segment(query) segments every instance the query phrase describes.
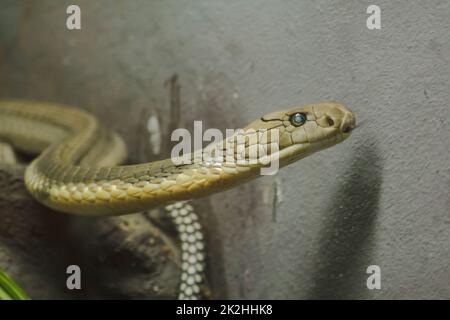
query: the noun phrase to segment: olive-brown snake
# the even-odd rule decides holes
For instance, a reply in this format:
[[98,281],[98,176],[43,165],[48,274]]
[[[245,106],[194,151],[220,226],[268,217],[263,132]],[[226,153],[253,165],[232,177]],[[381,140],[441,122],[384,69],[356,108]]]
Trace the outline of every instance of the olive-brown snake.
[[[79,109],[55,104],[26,101],[0,101],[0,139],[20,150],[40,155],[31,162],[25,173],[26,187],[37,201],[58,211],[83,215],[117,215],[137,212],[160,206],[169,205],[169,210],[176,212],[172,216],[184,230],[191,225],[192,233],[201,232],[194,215],[184,223],[182,217],[189,217],[192,208],[176,203],[222,191],[259,176],[262,164],[231,162],[226,159],[227,151],[223,142],[214,142],[223,152],[219,159],[212,162],[199,161],[189,164],[174,164],[172,159],[134,165],[118,166],[126,158],[126,149],[121,138],[104,127],[91,115]],[[334,145],[346,139],[355,125],[355,119],[351,111],[341,104],[330,102],[325,102],[269,113],[246,126],[243,132],[227,138],[228,143],[240,135],[244,135],[244,151],[248,151],[251,146],[250,135],[255,135],[269,158],[278,157],[280,168],[308,155]],[[239,158],[237,148],[232,148],[231,155],[235,160]],[[187,294],[181,297],[194,296],[191,288]],[[202,239],[195,239],[191,242],[196,246]],[[276,132],[276,140],[268,134]],[[186,272],[185,280],[190,278]],[[264,140],[269,135],[272,139]],[[186,284],[183,291],[190,286]],[[274,142],[277,148],[271,147]]]

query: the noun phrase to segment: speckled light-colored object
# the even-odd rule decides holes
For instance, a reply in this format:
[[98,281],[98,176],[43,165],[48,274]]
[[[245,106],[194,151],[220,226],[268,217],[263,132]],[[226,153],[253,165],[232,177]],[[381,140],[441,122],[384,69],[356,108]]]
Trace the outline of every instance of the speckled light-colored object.
[[201,286],[204,281],[205,259],[205,244],[201,226],[197,215],[190,204],[186,202],[180,202],[164,207],[169,213],[177,229],[181,245],[181,278],[180,289],[178,298],[181,300],[191,300],[201,298]]

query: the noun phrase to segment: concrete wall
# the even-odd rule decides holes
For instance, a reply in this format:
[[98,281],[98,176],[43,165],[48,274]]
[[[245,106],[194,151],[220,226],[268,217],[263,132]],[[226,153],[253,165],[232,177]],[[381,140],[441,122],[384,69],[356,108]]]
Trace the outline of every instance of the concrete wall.
[[[450,3],[446,1],[268,1],[144,1],[27,1],[3,0],[0,15],[0,96],[57,101],[80,106],[95,113],[124,136],[130,147],[130,160],[135,162],[168,156],[167,146],[160,155],[151,152],[145,130],[146,118],[155,114],[160,120],[165,142],[172,127],[191,127],[194,120],[203,120],[204,127],[237,128],[271,110],[323,100],[336,100],[350,106],[361,125],[345,143],[305,159],[283,170],[275,178],[264,178],[194,203],[206,226],[209,249],[209,277],[214,298],[450,298],[450,216],[449,209],[450,163],[449,144],[450,58]],[[69,3],[80,4],[82,12],[82,31],[68,31],[65,26],[66,8]],[[382,30],[366,29],[366,9],[371,3],[381,6]],[[380,265],[382,275],[381,290],[368,290],[366,268],[370,265]]]

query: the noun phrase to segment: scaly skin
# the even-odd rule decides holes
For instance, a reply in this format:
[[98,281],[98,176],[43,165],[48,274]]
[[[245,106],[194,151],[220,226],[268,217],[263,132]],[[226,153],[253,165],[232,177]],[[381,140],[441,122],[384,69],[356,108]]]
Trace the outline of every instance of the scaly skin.
[[[27,188],[38,201],[58,211],[86,215],[110,215],[136,212],[221,191],[258,176],[261,165],[220,163],[209,164],[204,162],[182,165],[174,165],[170,159],[143,164],[123,166],[113,166],[125,157],[125,147],[119,137],[100,126],[94,117],[78,109],[58,105],[23,101],[0,101],[0,138],[19,148],[34,152],[43,152],[27,168],[25,178]],[[339,104],[328,102],[268,114],[248,125],[245,129],[253,129],[259,134],[265,129],[269,130],[279,129],[279,154],[270,154],[270,157],[279,156],[280,166],[284,166],[310,154],[340,142],[348,136],[355,123],[353,114],[345,107]],[[307,121],[297,128],[290,123],[289,116],[297,112],[305,113]]]
[[[214,161],[205,161],[201,159],[190,164],[175,165],[171,159],[136,165],[118,166],[126,156],[125,144],[117,135],[102,127],[94,117],[81,110],[61,105],[26,101],[0,101],[0,139],[23,151],[40,154],[27,168],[25,175],[25,184],[32,195],[41,203],[58,211],[81,215],[117,215],[142,211],[165,205],[177,228],[182,244],[182,272],[179,299],[198,298],[203,277],[204,261],[204,243],[198,218],[190,205],[182,201],[204,196],[227,189],[259,176],[263,157],[258,153],[256,163],[235,161],[239,159],[249,160],[249,152],[253,147],[262,148],[267,152],[266,160],[278,160],[280,168],[315,152],[334,145],[346,139],[355,125],[355,118],[347,108],[337,103],[330,102],[314,104],[268,114],[246,126],[243,131],[213,146],[223,153],[216,155]],[[292,122],[291,116],[299,113],[306,117],[306,121],[300,124]],[[234,143],[236,138],[236,143],[232,149],[226,149],[227,142]],[[189,158],[198,160],[198,154],[190,154]]]

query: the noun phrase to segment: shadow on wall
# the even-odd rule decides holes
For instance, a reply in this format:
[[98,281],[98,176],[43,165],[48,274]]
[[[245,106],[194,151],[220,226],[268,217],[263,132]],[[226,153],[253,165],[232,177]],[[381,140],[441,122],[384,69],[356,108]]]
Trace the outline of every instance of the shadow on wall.
[[379,156],[376,141],[368,141],[362,146],[356,149],[353,160],[344,175],[344,183],[337,186],[324,215],[326,219],[320,232],[319,245],[313,268],[314,272],[312,276],[312,286],[307,295],[307,299],[362,299],[370,297],[371,292],[366,285],[367,278],[371,275],[366,273],[367,266],[377,263],[372,258],[373,248],[375,241],[375,232],[374,227],[379,208],[380,192],[382,181],[382,164]]

